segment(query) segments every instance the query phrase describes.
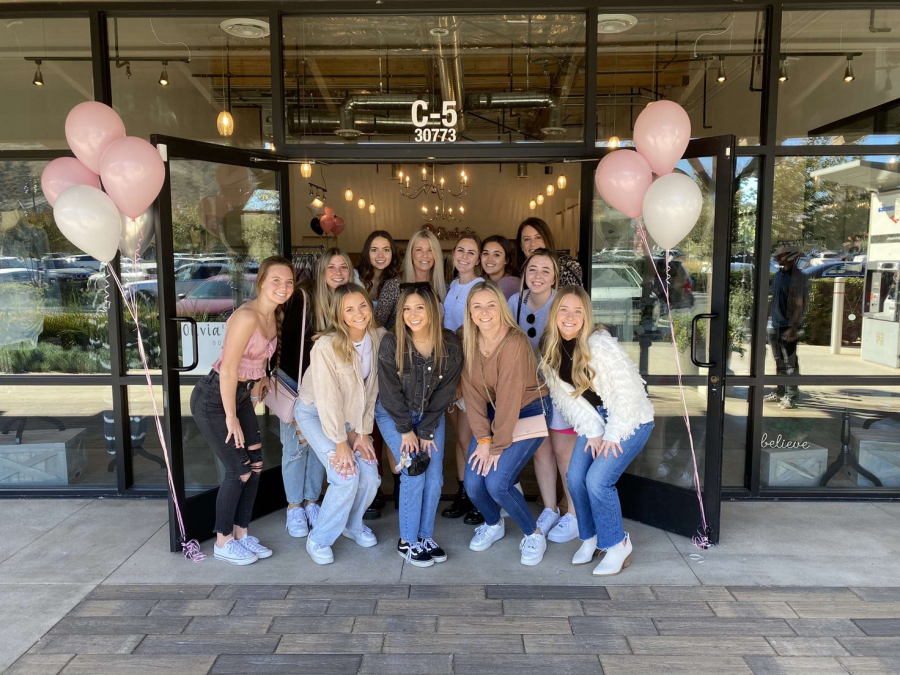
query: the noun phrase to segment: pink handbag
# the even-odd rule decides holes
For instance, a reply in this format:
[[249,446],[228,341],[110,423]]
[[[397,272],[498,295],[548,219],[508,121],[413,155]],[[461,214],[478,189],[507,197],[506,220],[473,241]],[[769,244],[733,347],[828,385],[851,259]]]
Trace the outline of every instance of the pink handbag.
[[[270,411],[274,414],[284,423],[289,424],[294,422],[294,408],[299,394],[276,373],[269,377],[268,389],[263,401]],[[304,302],[300,347],[299,371],[296,379],[298,392],[300,386],[303,370],[303,349],[305,341],[305,334],[307,310],[305,293],[301,290],[302,297]]]

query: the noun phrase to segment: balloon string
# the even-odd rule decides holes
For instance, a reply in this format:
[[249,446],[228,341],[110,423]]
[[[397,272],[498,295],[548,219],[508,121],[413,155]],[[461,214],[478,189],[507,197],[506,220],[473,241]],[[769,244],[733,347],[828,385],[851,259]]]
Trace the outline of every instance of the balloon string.
[[183,518],[175,490],[169,454],[162,426],[161,419],[156,399],[137,314],[137,306],[136,295],[133,302],[129,300],[120,280],[111,265],[107,262],[107,267],[109,274],[113,279],[122,295],[124,303],[130,313],[135,325],[137,342],[142,367],[149,390],[155,424],[167,470],[167,481],[174,506],[179,530],[183,555],[188,559],[196,563],[207,557],[200,550],[197,540],[187,541]]
[[693,465],[693,482],[699,503],[702,526],[692,538],[692,542],[698,549],[708,549],[711,545],[709,538],[709,529],[705,513],[694,442],[692,434],[688,409],[684,392],[683,377],[675,335],[673,317],[670,303],[668,282],[670,278],[668,267],[669,250],[665,251],[666,282],[664,283],[660,274],[653,260],[652,254],[645,232],[642,216],[635,220],[637,230],[647,254],[657,279],[661,285],[666,303],[670,325],[670,337],[673,350],[682,407],[682,412],[688,436]]

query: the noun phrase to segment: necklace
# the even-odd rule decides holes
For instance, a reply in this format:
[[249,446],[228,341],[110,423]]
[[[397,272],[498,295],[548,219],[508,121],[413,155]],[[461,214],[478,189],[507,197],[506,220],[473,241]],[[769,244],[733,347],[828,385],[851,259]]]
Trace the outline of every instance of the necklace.
[[419,340],[417,340],[413,338],[414,343],[418,344],[422,344],[426,343],[431,342],[431,338],[427,338]]
[[563,350],[572,362],[574,362],[574,358],[573,356],[566,347],[564,343],[561,340],[560,345]]

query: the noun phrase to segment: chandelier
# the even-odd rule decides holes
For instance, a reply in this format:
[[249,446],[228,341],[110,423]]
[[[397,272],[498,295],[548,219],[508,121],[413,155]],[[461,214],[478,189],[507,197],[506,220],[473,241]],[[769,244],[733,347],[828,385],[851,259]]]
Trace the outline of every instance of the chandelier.
[[443,203],[435,206],[433,211],[429,211],[428,207],[424,205],[421,208],[421,212],[424,219],[429,222],[445,221],[458,222],[462,222],[465,212],[465,206],[459,206],[457,213],[454,213],[453,207],[446,207]]
[[436,195],[439,201],[443,202],[445,194],[458,198],[467,194],[468,188],[468,178],[464,169],[460,173],[460,180],[459,189],[456,193],[448,188],[444,176],[437,177],[435,165],[432,164],[430,174],[426,165],[421,165],[421,183],[415,188],[411,188],[411,178],[410,173],[398,172],[401,195],[410,199],[415,199],[422,195]]

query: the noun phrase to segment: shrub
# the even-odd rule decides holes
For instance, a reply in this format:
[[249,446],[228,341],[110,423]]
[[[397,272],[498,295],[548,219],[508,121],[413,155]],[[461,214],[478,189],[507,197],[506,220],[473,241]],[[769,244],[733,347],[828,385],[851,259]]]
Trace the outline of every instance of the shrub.
[[[834,279],[813,279],[811,282],[808,302],[804,319],[804,342],[811,345],[829,345],[831,340],[834,288]],[[864,278],[845,278],[842,341],[848,343],[858,342],[861,337],[861,321],[863,302]],[[857,317],[851,322],[847,316],[852,313]]]

